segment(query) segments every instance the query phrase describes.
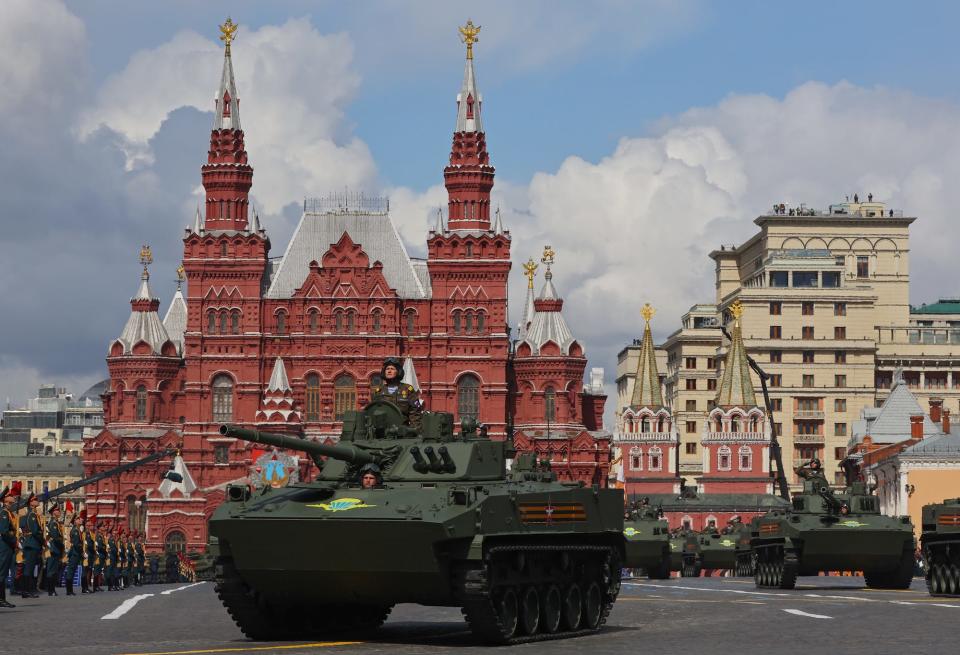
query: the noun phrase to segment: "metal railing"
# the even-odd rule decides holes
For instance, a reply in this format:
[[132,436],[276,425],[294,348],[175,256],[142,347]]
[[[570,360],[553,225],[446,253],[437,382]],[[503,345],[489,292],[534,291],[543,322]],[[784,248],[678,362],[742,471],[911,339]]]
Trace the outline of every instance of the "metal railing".
[[362,192],[351,192],[346,190],[342,192],[332,192],[323,197],[304,198],[303,213],[350,213],[387,214],[389,210],[389,196],[367,196]]

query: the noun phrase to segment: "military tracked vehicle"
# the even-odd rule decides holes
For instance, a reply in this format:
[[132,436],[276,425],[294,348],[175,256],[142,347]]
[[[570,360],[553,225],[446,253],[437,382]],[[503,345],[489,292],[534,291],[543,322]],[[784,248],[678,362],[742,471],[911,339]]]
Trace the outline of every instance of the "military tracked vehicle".
[[[211,549],[217,551],[216,592],[244,634],[256,640],[315,638],[350,629],[366,631],[380,626],[396,603],[460,607],[473,633],[484,642],[500,644],[589,634],[600,630],[618,594],[624,551],[622,491],[560,482],[547,465],[525,455],[517,456],[509,473],[506,468],[513,442],[492,440],[470,419],[463,419],[459,433],[454,431],[452,414],[424,412],[420,430],[407,426],[399,409],[390,402],[374,401],[363,410],[346,412],[339,444],[327,445],[292,436],[222,426],[221,434],[279,448],[307,453],[321,470],[313,481],[255,490],[244,484],[227,487],[227,499],[210,518]],[[359,482],[360,473],[373,470],[378,469],[380,484],[365,489]]]
[[698,534],[698,547],[700,555],[700,564],[704,570],[725,570],[736,576],[752,576],[752,553],[750,545],[750,526],[741,522],[738,516],[736,521],[731,521],[721,532],[714,529],[707,529]]
[[682,577],[699,577],[702,569],[700,558],[698,533],[691,530],[677,529],[670,534],[669,546],[671,551],[670,564],[670,570],[679,572]]
[[960,497],[935,504],[927,505],[922,508],[922,531],[921,541],[924,557],[927,563],[926,580],[928,591],[934,596],[960,596]]
[[881,589],[904,589],[910,586],[913,574],[915,541],[909,517],[889,517],[880,514],[878,499],[867,493],[863,483],[856,482],[840,493],[835,493],[830,487],[821,469],[819,460],[812,460],[795,470],[804,480],[803,492],[794,496],[789,510],[776,510],[753,519],[751,544],[756,561],[755,580],[758,587],[789,589],[794,587],[798,575],[815,575],[822,571],[846,570],[863,571],[867,587]]
[[631,569],[642,568],[649,579],[665,579],[669,577],[671,566],[670,536],[668,522],[661,518],[661,512],[647,505],[633,505],[625,514],[624,519],[625,561],[624,566]]

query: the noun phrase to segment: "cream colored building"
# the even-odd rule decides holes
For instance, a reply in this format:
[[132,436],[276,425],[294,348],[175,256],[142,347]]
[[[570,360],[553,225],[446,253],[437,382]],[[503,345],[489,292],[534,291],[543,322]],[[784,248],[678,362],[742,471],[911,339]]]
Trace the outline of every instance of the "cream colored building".
[[[673,413],[681,440],[681,470],[691,482],[698,466],[697,441],[714,393],[707,385],[717,378],[725,354],[718,330],[710,326],[711,320],[729,321],[728,308],[738,299],[744,304],[743,335],[747,350],[771,376],[769,387],[786,468],[812,456],[820,457],[836,483],[843,482],[836,465],[845,456],[853,425],[864,407],[877,407],[888,394],[894,369],[902,366],[907,384],[924,407],[931,398],[941,398],[955,416],[960,410],[960,300],[946,299],[932,305],[910,308],[909,227],[915,219],[886,208],[881,202],[835,204],[827,210],[776,211],[754,219],[760,230],[744,244],[722,247],[710,254],[716,267],[716,303],[696,305],[682,317],[682,327],[667,338],[657,353],[665,359],[664,396]],[[622,408],[630,397],[630,380],[639,346],[629,346],[618,357],[618,389]]]

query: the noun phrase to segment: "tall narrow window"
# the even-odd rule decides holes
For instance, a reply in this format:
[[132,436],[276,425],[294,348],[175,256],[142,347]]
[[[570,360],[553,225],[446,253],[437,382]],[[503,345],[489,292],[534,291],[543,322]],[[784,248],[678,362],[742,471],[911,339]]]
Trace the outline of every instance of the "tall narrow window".
[[277,313],[276,328],[277,334],[286,334],[286,312],[281,311]]
[[409,336],[415,334],[415,313],[411,311],[405,314],[406,324],[406,330]]
[[227,257],[227,243],[223,241],[220,245],[220,256],[223,257]]
[[752,468],[752,449],[748,446],[745,445],[740,447],[739,452],[739,470],[744,471],[750,471]]
[[319,421],[320,417],[320,380],[318,374],[309,374],[306,379],[306,421]]
[[551,386],[547,386],[544,393],[545,409],[545,418],[547,422],[556,422],[556,394],[555,389]]
[[466,311],[464,317],[464,333],[468,334],[472,333],[473,329],[473,311]]
[[219,321],[220,325],[220,333],[225,334],[229,334],[228,327],[228,323],[229,319],[227,310],[220,311]]
[[240,314],[239,310],[234,310],[231,314],[231,330],[232,334],[236,335],[240,333]]
[[856,264],[857,276],[859,278],[865,278],[869,277],[869,258],[866,256],[857,256]]
[[476,333],[480,334],[484,333],[485,323],[485,312],[481,311],[476,314]]
[[335,321],[335,333],[343,333],[344,327],[344,314],[342,310],[337,310],[334,315]]
[[222,373],[213,380],[212,401],[212,418],[214,422],[223,423],[233,421],[233,381],[231,377]]
[[136,420],[139,422],[145,422],[147,419],[147,388],[143,385],[139,385],[136,390]]
[[731,468],[731,449],[725,445],[718,448],[717,459],[718,457],[717,464],[718,470],[725,471],[729,471]]
[[459,309],[453,312],[453,328],[454,334],[460,334],[461,330],[461,323],[462,313]]
[[473,257],[473,244],[471,243],[466,243],[465,246],[465,256],[468,257]]
[[334,382],[334,400],[335,420],[342,420],[346,412],[352,410],[356,409],[357,390],[354,378],[349,375],[345,374],[337,377]]
[[478,378],[472,375],[468,374],[461,377],[457,384],[458,400],[458,415],[460,419],[469,417],[474,419],[478,419],[479,409],[479,392],[480,382]]
[[356,312],[352,310],[348,310],[346,314],[347,322],[347,333],[352,334],[356,333]]
[[208,312],[208,333],[212,334],[216,333],[217,321],[215,312],[212,310]]
[[649,457],[649,470],[654,471],[660,471],[662,468],[662,451],[660,447],[655,446],[650,448],[648,453]]
[[372,316],[372,331],[375,333],[380,333],[382,329],[382,312],[379,310],[374,310]]

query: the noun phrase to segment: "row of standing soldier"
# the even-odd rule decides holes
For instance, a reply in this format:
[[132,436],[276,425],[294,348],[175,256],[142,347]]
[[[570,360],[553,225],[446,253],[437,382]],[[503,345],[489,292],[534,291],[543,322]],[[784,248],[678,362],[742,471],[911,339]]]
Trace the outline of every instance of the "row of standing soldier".
[[88,522],[85,510],[71,516],[68,528],[64,521],[63,510],[58,504],[51,507],[45,521],[38,497],[32,492],[27,499],[25,513],[18,518],[12,509],[23,492],[21,482],[14,482],[11,487],[0,492],[0,608],[15,606],[6,599],[8,573],[21,567],[20,591],[23,598],[39,597],[38,588],[42,576],[44,589],[51,596],[58,595],[56,588],[62,571],[65,566],[66,595],[75,595],[74,582],[79,567],[82,594],[100,592],[105,581],[108,590],[118,590],[126,586],[144,584],[146,560],[142,534],[134,532],[127,537],[121,525],[100,530],[96,520]]

